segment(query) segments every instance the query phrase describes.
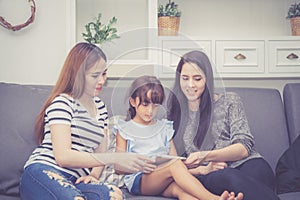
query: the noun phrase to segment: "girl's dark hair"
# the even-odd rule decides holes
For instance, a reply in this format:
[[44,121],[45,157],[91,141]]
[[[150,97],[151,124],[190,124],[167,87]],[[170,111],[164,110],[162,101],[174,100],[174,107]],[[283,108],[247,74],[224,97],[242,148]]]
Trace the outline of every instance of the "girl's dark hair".
[[[128,99],[132,98],[135,100],[138,96],[140,100],[139,105],[142,103],[147,103],[162,104],[164,99],[164,89],[160,81],[154,76],[141,76],[134,80],[130,87],[128,91]],[[132,119],[136,116],[136,111],[134,107],[129,103],[129,107],[127,115],[127,120]],[[151,89],[151,99],[147,98],[147,94]]]
[[211,64],[206,54],[200,51],[191,51],[182,56],[182,57],[177,65],[175,83],[172,91],[169,96],[168,101],[168,119],[174,122],[175,135],[180,131],[184,131],[188,121],[189,113],[188,101],[186,97],[182,91],[180,85],[180,77],[183,65],[187,63],[197,64],[195,66],[200,68],[206,76],[206,82],[205,89],[201,96],[201,102],[199,106],[200,120],[197,128],[197,132],[193,142],[199,148],[200,148],[207,133],[209,129],[212,115],[213,105],[214,83],[214,79]]

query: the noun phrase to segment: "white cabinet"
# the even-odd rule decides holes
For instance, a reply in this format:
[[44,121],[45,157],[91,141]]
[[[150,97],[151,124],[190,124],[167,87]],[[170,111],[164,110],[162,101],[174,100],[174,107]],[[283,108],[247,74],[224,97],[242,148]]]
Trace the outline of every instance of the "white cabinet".
[[[121,40],[116,40],[112,43],[103,46],[112,66],[108,73],[110,77],[138,76],[140,72],[135,73],[134,69],[144,66],[145,73],[151,73],[157,76],[167,78],[174,77],[176,66],[181,55],[191,50],[201,50],[207,53],[213,64],[215,73],[222,77],[248,78],[267,77],[300,77],[300,37],[290,37],[290,26],[285,17],[288,8],[293,0],[280,1],[276,0],[264,0],[246,1],[226,0],[226,5],[219,2],[200,0],[175,0],[182,11],[179,36],[167,37],[159,37],[157,33],[157,8],[159,3],[165,4],[168,0],[120,0],[67,0],[67,18],[71,19],[67,26],[67,42],[68,50],[76,43],[82,40],[81,36],[86,20],[91,19],[101,12],[105,21],[115,15],[118,19],[118,29],[121,36]],[[242,14],[244,16],[243,21],[239,20]],[[264,7],[271,2],[271,7]],[[243,9],[247,7],[253,9]]]
[[220,40],[216,39],[209,39],[203,40],[191,37],[189,42],[187,38],[181,37],[163,37],[160,42],[161,54],[159,58],[159,66],[158,75],[161,77],[174,77],[175,69],[180,57],[181,56],[188,51],[197,49],[203,51],[208,55],[212,62],[214,72],[218,77],[229,78],[262,78],[285,77],[300,77],[300,37],[287,37],[289,36],[273,39],[241,39],[237,40],[231,39],[224,39]]
[[265,54],[264,50],[265,48],[265,43],[263,40],[251,41],[247,41],[218,40],[216,43],[216,72],[220,74],[220,75],[225,74],[237,74],[239,75],[260,74],[264,73],[265,69],[265,64],[264,60],[265,58]]
[[295,73],[300,74],[300,40],[283,40],[275,41],[277,40],[272,40],[270,41],[269,42],[269,73],[272,74],[279,74],[284,76],[287,75],[291,75],[291,76]]
[[160,77],[174,77],[174,75],[176,68],[181,56],[186,53],[193,50],[199,50],[205,52],[210,58],[212,55],[212,45],[210,40],[193,39],[193,40],[185,38],[186,37],[162,37],[160,38],[159,53],[159,61],[160,65],[156,66],[158,68],[157,71],[157,75]]

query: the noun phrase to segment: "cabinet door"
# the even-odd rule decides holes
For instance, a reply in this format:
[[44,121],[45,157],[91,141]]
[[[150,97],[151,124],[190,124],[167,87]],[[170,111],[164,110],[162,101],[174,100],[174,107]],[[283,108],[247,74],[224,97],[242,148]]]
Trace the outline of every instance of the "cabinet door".
[[176,37],[178,38],[166,37],[162,37],[160,44],[161,49],[159,54],[159,60],[160,66],[157,67],[159,77],[175,77],[175,71],[178,63],[181,57],[181,56],[190,51],[195,50],[199,50],[205,52],[210,59],[212,55],[211,46],[211,41],[209,40],[204,40],[192,39],[194,40],[184,38]]
[[265,42],[263,40],[247,41],[230,41],[216,40],[216,71],[222,76],[237,76],[241,77],[252,76],[259,74],[263,74],[265,72],[264,57]]
[[276,41],[272,40],[274,41],[269,41],[269,72],[274,74],[279,73],[291,76],[299,76],[300,74],[300,40],[280,41]]

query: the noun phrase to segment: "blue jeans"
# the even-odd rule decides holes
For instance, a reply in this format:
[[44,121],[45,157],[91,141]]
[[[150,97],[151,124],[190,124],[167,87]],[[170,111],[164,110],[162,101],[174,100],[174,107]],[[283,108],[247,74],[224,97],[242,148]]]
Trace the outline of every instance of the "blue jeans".
[[110,198],[109,194],[110,190],[107,186],[100,183],[90,183],[86,184],[82,182],[78,184],[74,184],[77,178],[69,174],[47,165],[43,164],[35,163],[37,164],[32,164],[27,167],[26,168],[21,178],[20,183],[20,195],[22,200],[41,200],[39,199],[48,200],[72,200],[77,199],[74,197],[82,197],[87,200],[109,200]]

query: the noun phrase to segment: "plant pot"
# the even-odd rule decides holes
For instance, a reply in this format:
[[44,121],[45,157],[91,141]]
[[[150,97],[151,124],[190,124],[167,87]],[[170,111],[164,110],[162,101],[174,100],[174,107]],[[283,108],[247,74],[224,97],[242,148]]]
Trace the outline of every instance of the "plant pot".
[[179,27],[180,21],[180,17],[160,16],[162,17],[158,17],[158,35],[161,36],[177,36],[178,34]]
[[292,34],[294,36],[300,36],[300,17],[295,17],[290,19]]

